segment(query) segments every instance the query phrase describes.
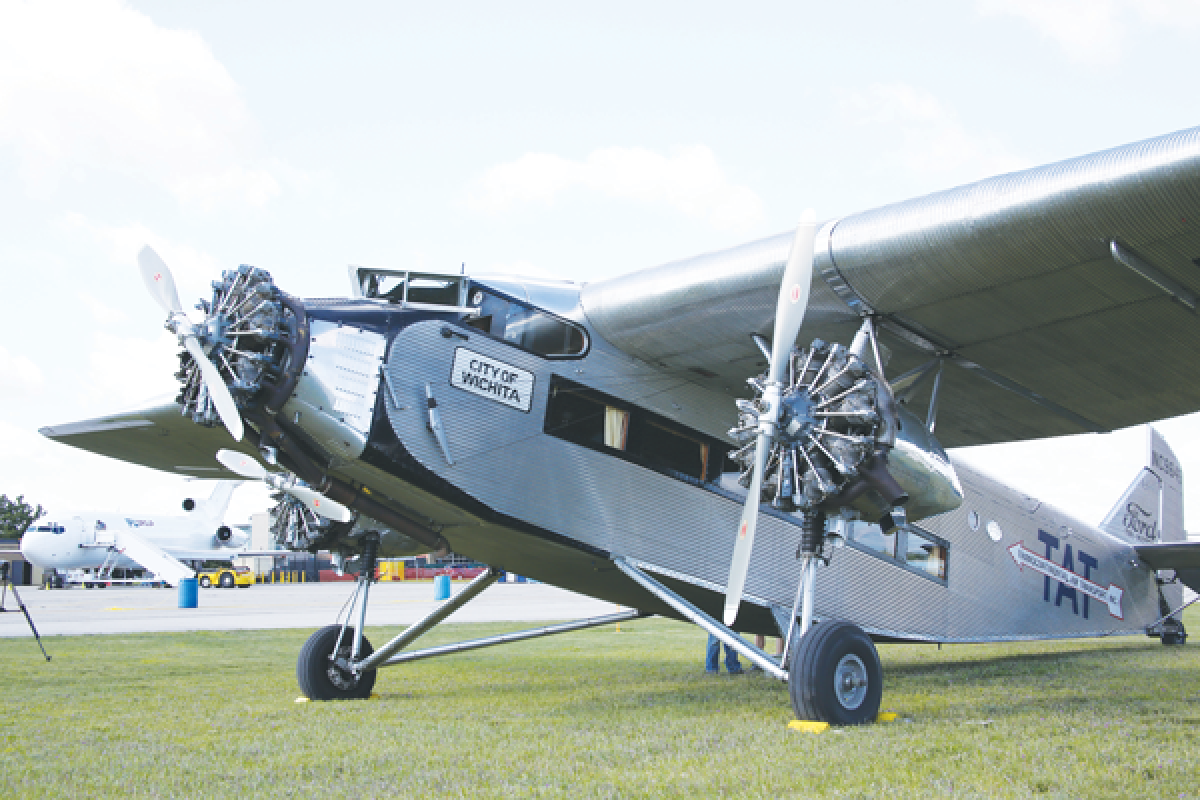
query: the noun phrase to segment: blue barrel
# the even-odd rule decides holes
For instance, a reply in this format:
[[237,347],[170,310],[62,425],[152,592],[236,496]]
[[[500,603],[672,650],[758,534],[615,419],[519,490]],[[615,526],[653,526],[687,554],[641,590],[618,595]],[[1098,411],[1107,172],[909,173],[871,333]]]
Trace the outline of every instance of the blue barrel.
[[198,583],[196,577],[186,578],[180,580],[178,590],[178,608],[198,608]]
[[449,599],[451,595],[451,583],[449,575],[440,575],[434,577],[434,583],[435,601],[443,601]]

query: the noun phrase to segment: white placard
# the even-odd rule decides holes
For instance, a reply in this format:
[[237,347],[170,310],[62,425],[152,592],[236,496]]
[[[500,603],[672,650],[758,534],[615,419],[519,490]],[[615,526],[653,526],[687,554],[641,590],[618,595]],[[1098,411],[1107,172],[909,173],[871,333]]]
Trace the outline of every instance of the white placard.
[[459,346],[456,350],[450,381],[453,386],[525,412],[530,412],[534,385],[534,375],[530,372]]

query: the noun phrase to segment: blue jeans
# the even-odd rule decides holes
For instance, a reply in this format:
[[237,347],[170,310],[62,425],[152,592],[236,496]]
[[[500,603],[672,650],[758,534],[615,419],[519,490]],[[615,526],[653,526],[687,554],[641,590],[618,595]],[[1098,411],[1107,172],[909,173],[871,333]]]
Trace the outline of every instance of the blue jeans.
[[[705,666],[706,672],[715,673],[719,672],[720,651],[722,643],[718,638],[710,634],[707,645]],[[729,674],[740,674],[744,671],[738,659],[737,652],[727,644],[725,644],[726,660],[726,668]]]

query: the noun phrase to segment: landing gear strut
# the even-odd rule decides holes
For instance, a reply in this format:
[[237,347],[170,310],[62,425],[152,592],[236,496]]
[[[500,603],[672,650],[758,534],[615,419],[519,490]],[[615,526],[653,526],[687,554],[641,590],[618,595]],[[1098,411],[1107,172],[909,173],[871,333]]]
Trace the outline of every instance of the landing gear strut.
[[[789,695],[797,718],[827,722],[836,725],[861,724],[875,720],[882,695],[882,669],[876,648],[868,635],[857,626],[847,621],[826,620],[813,628],[814,587],[818,560],[822,559],[825,542],[825,515],[818,510],[810,509],[804,512],[803,533],[797,555],[802,562],[801,580],[786,637],[783,658],[788,665]],[[797,616],[800,620],[799,636],[794,636]]]
[[[556,634],[582,630],[647,617],[646,613],[635,609],[602,616],[405,652],[400,651],[480,594],[499,579],[499,571],[490,567],[467,585],[376,651],[362,634],[370,583],[373,579],[378,543],[378,534],[369,534],[362,572],[345,623],[326,626],[313,635],[301,650],[297,666],[297,678],[303,693],[312,700],[368,698],[375,683],[377,668]],[[348,625],[356,607],[358,611],[358,628]]]
[[[362,568],[354,595],[347,613],[345,622],[326,626],[313,634],[301,649],[297,663],[297,679],[303,693],[312,700],[364,699],[369,697],[376,681],[376,669],[362,669],[357,662],[371,655],[373,651],[370,643],[363,634],[370,586],[374,579],[380,534],[369,531],[365,536],[365,547]],[[358,612],[358,624],[355,628],[349,624],[356,608]]]

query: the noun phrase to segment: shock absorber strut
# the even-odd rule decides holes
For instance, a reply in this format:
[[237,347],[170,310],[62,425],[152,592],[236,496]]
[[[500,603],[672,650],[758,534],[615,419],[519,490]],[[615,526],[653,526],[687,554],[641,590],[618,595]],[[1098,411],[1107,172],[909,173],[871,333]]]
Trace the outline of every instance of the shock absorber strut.
[[801,617],[800,637],[804,636],[811,625],[816,566],[824,548],[826,515],[822,510],[811,506],[804,510],[802,532],[797,554],[802,563],[800,580],[795,601],[790,619],[783,652],[782,663],[787,663],[791,649],[797,616]]
[[374,578],[380,537],[377,531],[368,531],[364,536],[364,549],[362,569],[359,580],[360,584],[360,602],[358,623],[355,631],[351,659],[352,664],[360,659],[361,643],[364,635],[364,631],[370,586]]
[[819,557],[822,553],[825,535],[825,513],[819,509],[809,508],[804,511],[803,516],[802,534],[797,553],[797,558]]

